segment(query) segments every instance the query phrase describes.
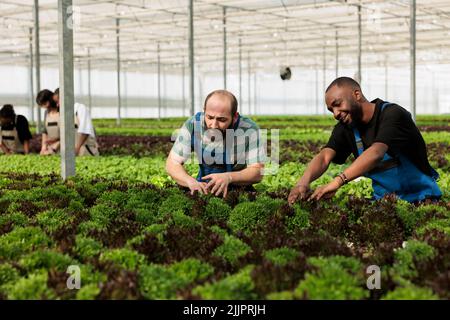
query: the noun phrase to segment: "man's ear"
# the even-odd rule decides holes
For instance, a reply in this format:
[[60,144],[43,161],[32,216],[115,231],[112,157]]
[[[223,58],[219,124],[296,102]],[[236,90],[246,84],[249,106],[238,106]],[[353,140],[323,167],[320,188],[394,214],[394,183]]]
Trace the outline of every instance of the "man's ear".
[[233,124],[236,123],[237,120],[239,116],[239,114],[240,113],[236,112],[233,117],[233,121],[232,122]]
[[357,102],[361,101],[362,97],[362,94],[360,90],[359,89],[355,89],[353,92],[355,98]]

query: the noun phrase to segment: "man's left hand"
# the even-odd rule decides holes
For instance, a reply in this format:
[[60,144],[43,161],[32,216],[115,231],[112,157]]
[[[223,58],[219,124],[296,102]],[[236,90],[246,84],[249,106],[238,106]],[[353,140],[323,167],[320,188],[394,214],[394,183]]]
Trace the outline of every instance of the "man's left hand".
[[339,189],[341,185],[336,179],[326,185],[317,188],[314,192],[308,199],[309,200],[315,200],[317,201],[322,199],[329,199],[333,197],[338,189]]
[[231,181],[231,173],[226,172],[228,173],[221,173],[211,174],[203,177],[202,180],[210,180],[207,185],[207,189],[212,191],[210,192],[215,195],[218,196],[222,193],[224,198],[226,197],[228,189],[228,187]]

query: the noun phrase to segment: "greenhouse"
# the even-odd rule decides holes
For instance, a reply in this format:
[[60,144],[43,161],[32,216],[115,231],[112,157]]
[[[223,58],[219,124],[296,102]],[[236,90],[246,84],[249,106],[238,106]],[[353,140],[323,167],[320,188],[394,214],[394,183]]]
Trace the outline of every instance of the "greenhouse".
[[204,300],[248,301],[231,311],[234,316],[275,316],[276,300],[289,300],[293,308],[307,300],[450,300],[450,1],[440,0],[247,0],[0,0],[0,217],[0,300],[181,300],[173,314],[220,316],[220,310]]

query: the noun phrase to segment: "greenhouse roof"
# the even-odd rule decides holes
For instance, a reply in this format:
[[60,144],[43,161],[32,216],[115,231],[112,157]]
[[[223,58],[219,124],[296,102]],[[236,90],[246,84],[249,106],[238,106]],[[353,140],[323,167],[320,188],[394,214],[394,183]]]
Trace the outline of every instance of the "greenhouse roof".
[[[362,56],[363,66],[379,66],[387,63],[394,66],[408,66],[410,42],[410,1],[346,0],[339,1],[309,0],[248,0],[244,1],[230,0],[219,1],[205,0],[194,0],[194,52],[196,67],[205,72],[219,72],[223,69],[224,45],[224,11],[226,18],[227,65],[229,72],[237,72],[240,52],[244,68],[250,63],[252,70],[262,70],[286,65],[307,68],[323,68],[324,58],[328,67],[334,67],[338,55],[339,68],[354,67],[358,62],[358,6],[361,5],[362,41]],[[74,51],[76,67],[84,67],[89,59],[95,69],[116,70],[116,22],[119,18],[121,65],[127,70],[155,71],[157,63],[159,43],[161,63],[175,73],[188,64],[188,4],[188,0],[74,0]],[[417,64],[433,64],[448,63],[450,58],[450,0],[418,0],[417,5]],[[0,5],[0,65],[29,65],[30,43],[34,44],[30,36],[34,26],[33,11],[34,0],[1,0]],[[41,66],[46,67],[56,67],[58,62],[57,0],[39,0]]]

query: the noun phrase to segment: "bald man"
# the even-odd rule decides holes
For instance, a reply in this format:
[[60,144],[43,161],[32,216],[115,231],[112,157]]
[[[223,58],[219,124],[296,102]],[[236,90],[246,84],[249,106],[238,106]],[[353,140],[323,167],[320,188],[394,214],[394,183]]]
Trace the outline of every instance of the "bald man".
[[[341,77],[333,81],[326,90],[325,98],[328,109],[339,123],[335,126],[329,141],[319,154],[315,156],[296,185],[291,191],[288,199],[290,203],[294,203],[298,198],[305,199],[319,200],[323,198],[331,198],[341,186],[361,176],[365,176],[371,179],[374,192],[373,199],[379,199],[388,194],[395,194],[400,198],[409,202],[418,202],[428,199],[439,199],[442,194],[436,182],[439,176],[428,162],[426,146],[423,138],[407,110],[395,104],[378,99],[369,102],[364,96],[358,83],[349,77]],[[350,154],[354,155],[355,161],[329,184],[319,187],[311,195],[310,184],[324,173],[331,162],[343,165]]]
[[[192,195],[195,191],[204,194],[212,194],[225,197],[231,187],[239,185],[251,185],[262,180],[265,152],[260,139],[260,130],[254,121],[237,113],[238,103],[236,98],[231,92],[224,90],[217,90],[210,93],[205,100],[203,112],[198,113],[187,120],[179,132],[176,140],[166,162],[166,171],[179,185],[189,188]],[[199,166],[199,171],[196,179],[189,175],[184,166],[189,158],[194,150]]]

